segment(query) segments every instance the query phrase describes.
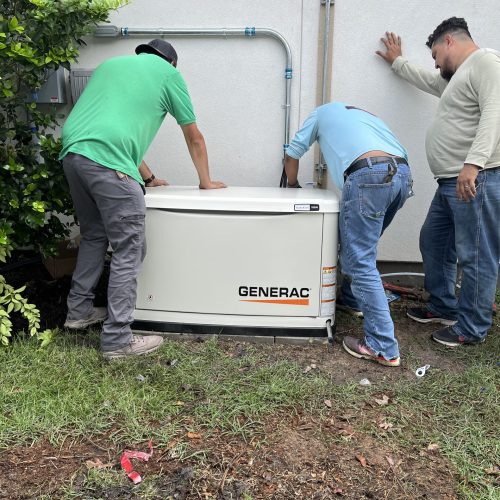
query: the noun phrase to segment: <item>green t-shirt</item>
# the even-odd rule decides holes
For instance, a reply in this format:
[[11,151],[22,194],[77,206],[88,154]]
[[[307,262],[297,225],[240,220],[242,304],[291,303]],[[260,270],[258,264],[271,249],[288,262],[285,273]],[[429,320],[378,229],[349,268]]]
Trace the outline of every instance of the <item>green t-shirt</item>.
[[143,183],[138,167],[165,117],[168,112],[174,117],[179,125],[187,125],[196,121],[190,97],[184,80],[178,70],[158,56],[150,54],[118,57],[107,60],[96,69],[65,123],[62,132],[63,149],[60,155],[60,159],[70,152],[82,155],[106,167],[120,171]]

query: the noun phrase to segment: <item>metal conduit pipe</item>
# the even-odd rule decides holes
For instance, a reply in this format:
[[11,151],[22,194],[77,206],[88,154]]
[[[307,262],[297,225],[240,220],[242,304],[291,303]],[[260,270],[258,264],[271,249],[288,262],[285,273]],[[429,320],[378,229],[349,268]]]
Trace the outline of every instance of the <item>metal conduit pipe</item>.
[[[330,21],[330,12],[331,0],[322,0],[322,2],[325,6],[325,18],[323,40],[322,83],[321,104],[325,104],[327,99],[328,68],[329,63],[328,59],[329,53]],[[323,182],[323,178],[324,174],[327,169],[323,154],[320,151],[319,161],[317,168],[317,183],[321,186]]]
[[272,29],[264,28],[247,27],[243,28],[190,28],[186,29],[182,28],[131,28],[125,27],[119,28],[112,25],[98,25],[93,36],[100,37],[155,36],[192,37],[221,37],[225,38],[232,37],[262,37],[264,36],[273,38],[279,41],[285,49],[286,55],[286,65],[284,77],[286,82],[284,107],[285,111],[285,128],[283,150],[288,146],[290,130],[290,123],[292,64],[292,56],[290,46],[285,38],[278,32]]
[[323,41],[323,63],[322,86],[322,93],[321,97],[322,101],[322,105],[326,103],[327,93],[328,67],[329,43],[330,21],[330,0],[325,0],[325,23]]

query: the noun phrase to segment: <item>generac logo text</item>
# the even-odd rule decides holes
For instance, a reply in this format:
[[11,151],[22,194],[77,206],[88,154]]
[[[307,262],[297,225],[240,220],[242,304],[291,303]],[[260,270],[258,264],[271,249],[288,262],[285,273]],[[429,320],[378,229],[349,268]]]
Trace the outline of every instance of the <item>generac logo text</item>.
[[245,297],[244,299],[240,299],[240,301],[247,302],[252,302],[276,304],[299,305],[309,305],[310,288],[269,287],[247,286],[240,286],[238,291],[240,297]]

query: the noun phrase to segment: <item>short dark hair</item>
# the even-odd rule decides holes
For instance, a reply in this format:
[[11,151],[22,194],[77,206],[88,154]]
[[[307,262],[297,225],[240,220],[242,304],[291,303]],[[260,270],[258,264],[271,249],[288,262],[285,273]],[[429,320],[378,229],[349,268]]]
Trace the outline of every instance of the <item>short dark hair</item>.
[[472,39],[472,37],[469,31],[467,23],[464,18],[452,17],[443,21],[439,24],[431,35],[429,35],[428,40],[426,44],[430,49],[432,46],[439,38],[448,33],[460,33],[465,34]]

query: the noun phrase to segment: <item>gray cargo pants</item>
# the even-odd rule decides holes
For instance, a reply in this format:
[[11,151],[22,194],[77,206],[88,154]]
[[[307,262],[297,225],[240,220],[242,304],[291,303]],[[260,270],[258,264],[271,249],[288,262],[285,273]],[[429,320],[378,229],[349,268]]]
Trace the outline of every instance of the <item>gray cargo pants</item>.
[[135,180],[121,173],[96,163],[81,155],[70,153],[63,159],[63,166],[80,225],[81,239],[76,267],[67,301],[68,309],[68,319],[81,319],[90,316],[93,307],[94,291],[103,269],[105,256],[109,243],[113,250],[108,289],[108,318],[104,323],[101,335],[101,350],[110,351],[129,344],[133,336],[130,327],[132,322],[136,299],[137,277],[140,266],[146,254],[145,227],[145,204],[142,186]]

